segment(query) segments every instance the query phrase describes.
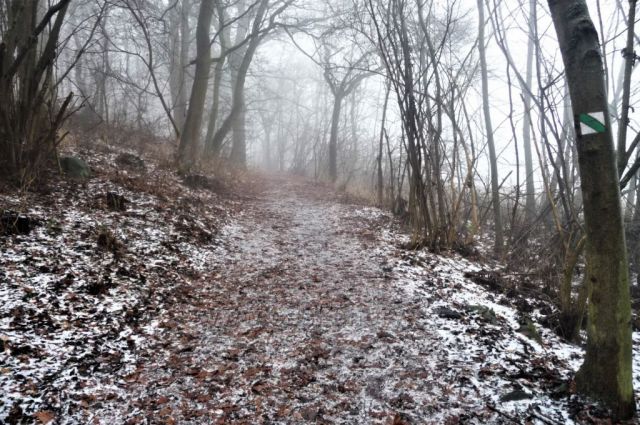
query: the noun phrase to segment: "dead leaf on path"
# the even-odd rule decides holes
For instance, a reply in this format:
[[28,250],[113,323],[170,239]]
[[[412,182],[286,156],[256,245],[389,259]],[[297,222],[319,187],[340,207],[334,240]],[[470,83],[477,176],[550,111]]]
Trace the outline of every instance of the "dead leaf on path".
[[257,381],[252,385],[251,389],[253,393],[257,394],[264,395],[270,392],[271,384],[265,381]]
[[186,372],[187,375],[194,376],[198,376],[201,372],[202,371],[200,368],[196,367],[190,367]]
[[207,380],[213,376],[217,375],[219,372],[218,370],[214,371],[208,371],[204,369],[201,369],[196,376],[197,379],[201,381],[206,380]]
[[263,368],[261,367],[250,367],[243,373],[244,378],[250,379],[257,375],[263,371]]
[[254,400],[254,404],[256,408],[256,412],[259,416],[260,415],[263,409],[263,401],[262,397],[258,397]]
[[133,373],[128,375],[124,377],[124,380],[127,382],[133,382],[137,381],[140,374],[140,372],[135,372]]
[[34,414],[34,415],[39,422],[40,420],[40,423],[47,424],[55,419],[55,415],[53,412],[49,411],[41,411]]
[[258,327],[251,329],[241,333],[241,335],[251,339],[255,338],[261,333],[265,330],[264,329],[263,327]]
[[396,413],[391,419],[388,423],[390,425],[409,425],[409,421],[408,423],[400,414]]
[[208,402],[212,400],[212,397],[208,394],[197,394],[195,398],[198,402],[203,403],[204,403]]

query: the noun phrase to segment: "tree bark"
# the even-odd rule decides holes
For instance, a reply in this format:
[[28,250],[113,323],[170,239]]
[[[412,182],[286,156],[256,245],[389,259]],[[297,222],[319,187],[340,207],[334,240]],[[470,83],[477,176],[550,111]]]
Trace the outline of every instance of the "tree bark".
[[342,94],[338,93],[334,93],[334,102],[331,123],[329,146],[329,177],[331,182],[334,183],[337,179],[337,145],[338,133],[342,101]]
[[196,46],[197,50],[195,74],[187,114],[180,139],[178,151],[178,166],[181,171],[185,172],[192,168],[196,159],[208,81],[211,64],[210,30],[215,0],[202,0],[199,13],[196,34]]
[[209,157],[216,157],[220,154],[221,145],[214,144],[214,137],[217,126],[220,102],[220,91],[222,80],[222,73],[225,60],[221,57],[214,70],[214,78],[212,94],[212,102],[210,110],[209,118],[205,140],[205,154]]
[[383,152],[383,146],[386,120],[386,116],[391,87],[391,83],[387,80],[385,91],[385,98],[383,107],[380,132],[379,141],[377,160],[377,191],[378,205],[383,207],[384,199],[384,183],[382,162]]
[[483,108],[485,123],[485,128],[487,139],[491,172],[491,182],[492,202],[494,217],[495,236],[494,243],[494,253],[498,256],[502,254],[504,242],[499,193],[499,185],[497,161],[490,110],[488,82],[484,32],[485,24],[483,0],[477,0],[477,4],[479,16],[479,32],[478,39],[481,73],[483,101]]
[[218,157],[221,149],[221,145],[214,145],[214,138],[217,127],[220,101],[220,92],[223,74],[223,70],[226,58],[229,35],[229,25],[225,25],[226,17],[225,8],[218,4],[217,10],[219,23],[219,32],[220,54],[214,70],[214,76],[212,96],[212,102],[210,110],[208,124],[205,139],[205,155],[209,158]]
[[[246,167],[246,144],[244,130],[244,89],[247,73],[256,51],[260,43],[267,33],[262,33],[265,17],[269,4],[269,0],[261,0],[257,7],[256,13],[251,30],[247,37],[250,37],[246,50],[242,56],[230,56],[229,60],[232,70],[236,71],[232,78],[233,82],[232,93],[232,105],[229,113],[222,123],[220,127],[215,133],[211,142],[214,147],[221,147],[224,140],[230,131],[234,130],[233,146],[232,147],[231,159],[234,164],[242,168]],[[236,46],[240,43],[242,39],[238,38],[238,34],[236,34]],[[242,127],[238,126],[239,119],[242,123]]]
[[187,100],[186,95],[187,91],[186,76],[185,70],[188,65],[189,43],[190,34],[189,23],[189,13],[191,6],[190,0],[182,0],[179,17],[179,30],[176,35],[177,41],[174,47],[178,50],[174,52],[175,65],[174,72],[171,77],[172,82],[171,86],[174,118],[177,128],[182,132],[185,123],[187,107]]
[[246,167],[246,130],[245,126],[246,108],[244,91],[239,93],[239,98],[236,100],[239,104],[237,113],[232,122],[232,148],[230,156],[230,161],[234,164],[242,168]]
[[578,391],[605,402],[618,420],[632,417],[636,410],[632,382],[632,358],[631,317],[628,266],[621,210],[618,175],[613,147],[613,138],[608,110],[602,59],[597,32],[590,18],[585,0],[549,0],[549,5],[558,37],[571,97],[577,136],[577,147],[583,197],[586,238],[587,281],[589,286],[589,320],[587,328],[588,337],[585,360],[576,377]]
[[529,9],[529,38],[527,50],[527,65],[525,78],[528,89],[523,90],[524,102],[523,137],[523,145],[525,161],[525,185],[526,189],[525,200],[525,218],[527,223],[532,224],[535,217],[536,206],[532,156],[531,143],[531,117],[530,113],[531,107],[531,98],[530,91],[533,81],[534,36],[537,32],[535,28],[537,17],[536,0],[530,0]]
[[11,25],[0,32],[0,115],[0,166],[0,175],[4,175],[24,187],[33,182],[38,176],[41,167],[45,162],[53,157],[58,143],[57,132],[65,118],[66,109],[73,96],[72,92],[58,107],[51,107],[56,103],[53,76],[59,38],[70,0],[61,0],[45,9],[40,9],[44,15],[39,18],[39,2],[35,0],[28,1],[14,0],[5,2],[0,8],[0,13],[5,13]]
[[626,151],[626,140],[629,121],[629,116],[631,84],[631,76],[635,60],[634,55],[634,33],[636,0],[629,0],[629,11],[627,35],[627,43],[623,52],[625,60],[622,101],[620,122],[618,124],[618,138],[617,145],[618,173],[622,176],[628,161],[628,157]]

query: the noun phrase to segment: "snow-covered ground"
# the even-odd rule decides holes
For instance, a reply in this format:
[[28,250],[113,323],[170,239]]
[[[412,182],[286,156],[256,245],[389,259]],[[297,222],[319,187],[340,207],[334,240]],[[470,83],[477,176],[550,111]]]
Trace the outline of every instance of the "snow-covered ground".
[[[53,419],[60,423],[226,423],[447,424],[466,423],[598,423],[604,412],[573,394],[570,378],[582,361],[582,349],[565,343],[534,321],[549,306],[540,301],[491,292],[467,277],[484,267],[452,254],[443,256],[400,249],[405,239],[390,216],[378,209],[337,202],[334,194],[322,186],[276,178],[258,195],[236,204],[197,191],[162,196],[145,194],[92,181],[57,212],[55,232],[43,225],[27,236],[2,237],[0,304],[0,388],[0,421]],[[115,189],[133,201],[127,212],[110,212],[90,197]],[[96,249],[95,231],[112,228],[123,249],[116,254]],[[28,214],[48,220],[52,210],[37,203]],[[226,211],[233,211],[225,226],[219,224]]]
[[[11,210],[38,222],[30,233],[0,236],[0,423],[60,422],[83,423],[82,415],[100,400],[95,394],[108,398],[124,395],[121,378],[136,369],[137,352],[147,344],[146,334],[152,332],[167,305],[177,301],[191,276],[201,273],[210,256],[217,252],[216,231],[227,215],[216,200],[216,195],[182,186],[177,178],[159,169],[145,174],[123,172],[115,176],[107,164],[114,164],[114,155],[93,158],[102,174],[87,182],[54,182],[44,192],[25,195],[0,194],[0,211]],[[128,208],[124,211],[110,209],[105,198],[109,191],[126,197]]]

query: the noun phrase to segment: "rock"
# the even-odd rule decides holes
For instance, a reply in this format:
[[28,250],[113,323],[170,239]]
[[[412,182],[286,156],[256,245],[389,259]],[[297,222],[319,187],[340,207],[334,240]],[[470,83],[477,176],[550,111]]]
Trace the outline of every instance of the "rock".
[[482,270],[477,272],[473,271],[465,272],[464,277],[471,280],[476,283],[480,285],[488,288],[493,291],[501,292],[505,289],[506,285],[502,277],[498,272],[489,270]]
[[449,319],[460,319],[463,317],[461,313],[444,306],[440,306],[442,307],[438,307],[435,311],[438,315],[439,317]]
[[13,211],[5,210],[0,213],[0,235],[29,234],[39,223],[37,220]]
[[76,157],[61,157],[60,160],[60,165],[61,169],[64,173],[70,177],[75,178],[91,178],[91,170],[87,163],[81,159]]
[[107,192],[106,197],[107,206],[112,210],[121,211],[126,211],[126,204],[130,202],[125,198],[125,197],[114,192]]
[[519,322],[520,326],[518,331],[527,337],[541,344],[542,344],[542,339],[533,321],[529,317],[525,315],[520,318]]
[[482,319],[482,320],[491,324],[497,324],[497,318],[494,310],[485,306],[481,305],[471,305],[467,307],[467,311],[475,313],[479,315]]
[[146,166],[144,160],[137,156],[133,154],[129,153],[122,153],[114,160],[119,167],[135,171],[146,171]]
[[217,179],[197,174],[191,174],[184,176],[184,184],[191,188],[201,189],[205,189],[214,192],[221,192],[225,189],[224,184]]
[[501,402],[518,401],[530,399],[533,397],[532,394],[526,392],[522,390],[515,390],[501,396],[500,399]]

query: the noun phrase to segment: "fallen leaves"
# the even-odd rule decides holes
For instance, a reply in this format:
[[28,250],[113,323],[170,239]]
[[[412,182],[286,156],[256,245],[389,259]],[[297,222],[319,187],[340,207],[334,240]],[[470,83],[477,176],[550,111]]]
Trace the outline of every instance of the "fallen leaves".
[[[146,423],[357,423],[399,425],[422,423],[426,417],[436,423],[495,423],[503,412],[525,422],[529,414],[564,422],[570,389],[552,401],[547,397],[570,370],[563,359],[554,356],[554,339],[541,352],[513,327],[510,308],[491,302],[491,294],[461,276],[474,266],[455,258],[398,250],[400,239],[388,217],[378,210],[337,204],[329,192],[311,185],[282,181],[259,197],[244,202],[245,212],[214,235],[206,224],[214,221],[210,199],[191,194],[179,203],[171,192],[151,199],[126,191],[127,211],[105,211],[113,236],[124,243],[117,262],[110,250],[97,251],[94,245],[69,236],[71,221],[89,238],[96,224],[86,225],[87,215],[60,222],[61,235],[69,238],[76,264],[43,260],[44,256],[16,246],[15,258],[9,266],[21,284],[8,288],[20,295],[2,312],[12,324],[11,334],[0,336],[0,354],[16,362],[0,370],[0,380],[19,387],[20,394],[38,396],[50,404],[26,402],[0,408],[0,420],[19,422],[25,417],[52,421],[46,414],[79,407],[70,422],[89,423],[108,417],[126,424]],[[36,380],[20,382],[11,368],[25,367],[36,358],[51,359],[55,353],[67,359]],[[36,327],[55,335],[73,335],[59,344],[57,353],[34,338]],[[495,409],[500,396],[511,392],[514,408]],[[496,286],[491,274],[471,275],[486,287]],[[220,245],[201,247],[217,237]],[[45,276],[37,285],[29,280],[34,276]],[[128,231],[112,224],[127,221]],[[597,411],[581,412],[586,417],[597,417]],[[54,382],[43,391],[39,382]],[[64,390],[72,396],[56,400]],[[143,224],[151,220],[160,230]],[[38,236],[38,227],[28,237]]]
[[34,416],[39,422],[43,424],[47,424],[53,421],[56,417],[54,413],[50,411],[39,411],[34,414]]

